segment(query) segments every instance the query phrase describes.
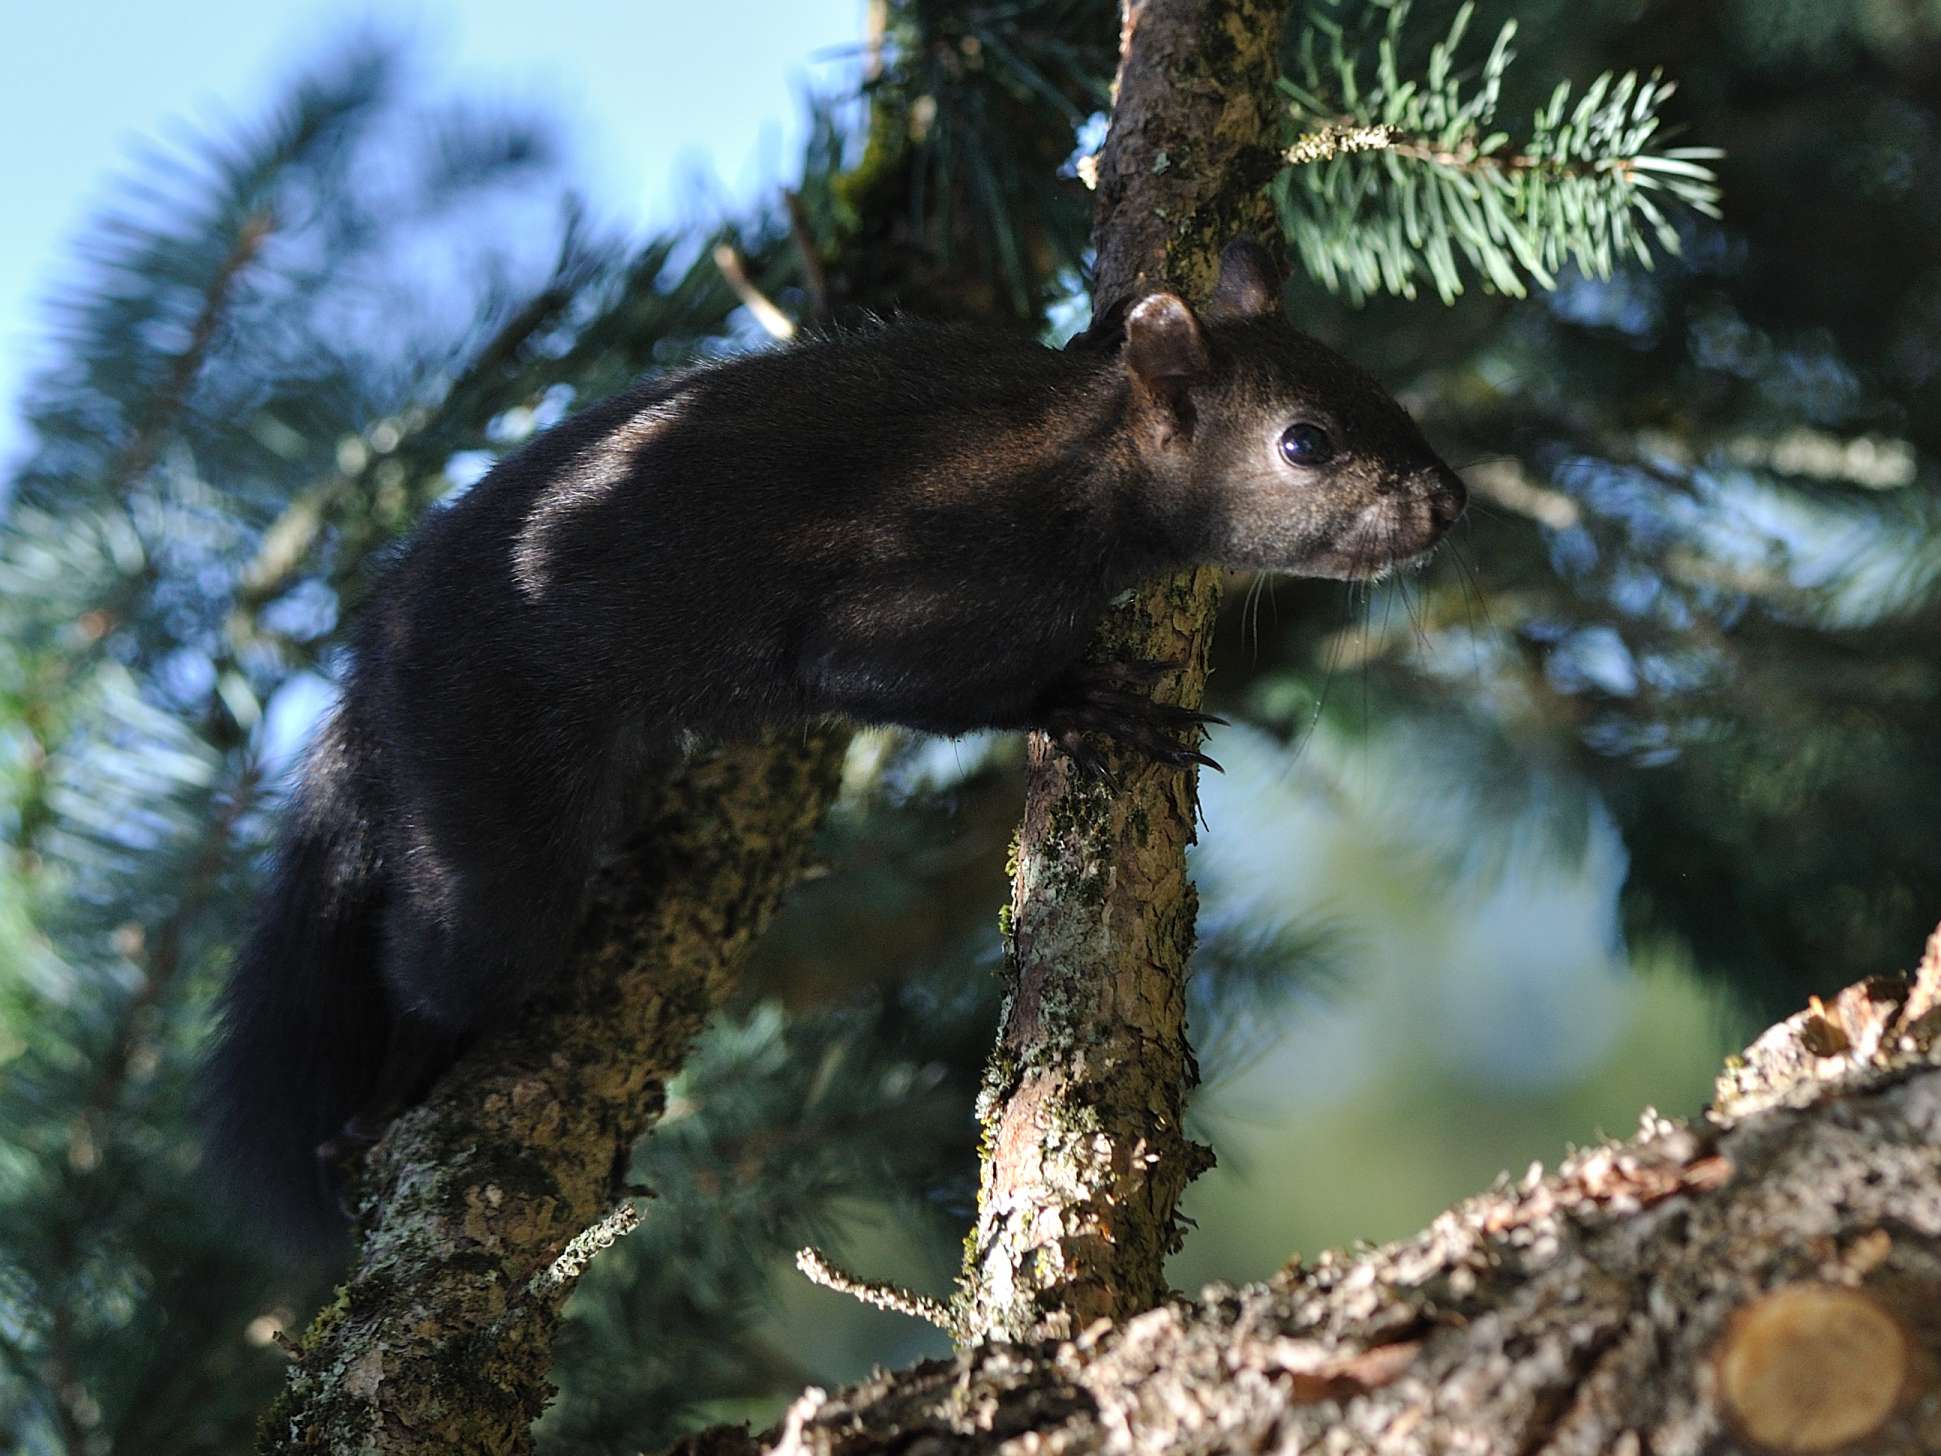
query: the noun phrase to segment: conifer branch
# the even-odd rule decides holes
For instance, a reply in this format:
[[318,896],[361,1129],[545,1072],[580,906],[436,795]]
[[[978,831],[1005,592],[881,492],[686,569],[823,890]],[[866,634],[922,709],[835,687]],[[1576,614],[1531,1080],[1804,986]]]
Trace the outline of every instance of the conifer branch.
[[119,1009],[114,1033],[83,1108],[89,1118],[105,1117],[112,1112],[139,1052],[145,1025],[184,969],[190,925],[209,905],[233,851],[237,821],[254,805],[261,778],[253,761],[242,764],[241,776],[224,804],[212,818],[190,864],[179,898],[153,930],[134,927],[132,951],[144,966],[141,981]]
[[149,398],[143,417],[109,470],[109,483],[117,496],[154,463],[172,421],[187,402],[219,327],[237,279],[259,253],[276,228],[273,216],[266,207],[247,214],[236,231],[234,242],[207,285],[184,347],[169,362],[167,378],[162,388]]
[[1655,148],[1663,107],[1676,88],[1658,74],[1601,74],[1574,99],[1568,81],[1557,85],[1520,147],[1496,123],[1503,78],[1514,56],[1515,21],[1505,23],[1470,85],[1455,61],[1474,11],[1465,3],[1418,78],[1401,70],[1409,0],[1364,0],[1356,35],[1340,17],[1350,0],[1325,0],[1302,37],[1297,78],[1280,81],[1296,134],[1274,188],[1283,226],[1311,274],[1354,299],[1381,290],[1412,297],[1423,271],[1446,303],[1463,291],[1464,263],[1493,291],[1523,297],[1530,282],[1551,289],[1566,265],[1603,278],[1627,258],[1651,267],[1651,243],[1671,254],[1679,249],[1679,232],[1666,203],[1717,217],[1719,190],[1709,162],[1721,154],[1710,147]]
[[[480,349],[465,370],[433,406],[415,406],[373,422],[361,432],[347,462],[340,457],[332,471],[317,483],[301,488],[263,532],[257,552],[240,574],[233,608],[225,627],[228,649],[233,653],[259,636],[262,610],[303,577],[318,539],[346,505],[363,497],[384,461],[403,457],[415,444],[427,469],[449,452],[448,434],[454,414],[489,415],[512,403],[518,357],[534,335],[555,324],[578,294],[565,276],[564,259],[552,283],[511,315]],[[332,563],[330,585],[341,590],[366,569],[370,555],[390,539],[380,532],[365,532]]]

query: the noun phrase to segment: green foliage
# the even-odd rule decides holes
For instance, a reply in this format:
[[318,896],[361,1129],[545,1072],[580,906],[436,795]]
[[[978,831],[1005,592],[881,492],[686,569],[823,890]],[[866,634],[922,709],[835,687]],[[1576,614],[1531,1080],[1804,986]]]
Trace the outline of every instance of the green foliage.
[[[292,677],[328,660],[340,607],[362,591],[372,555],[453,484],[447,468],[465,452],[500,448],[522,414],[576,389],[601,391],[720,332],[735,301],[708,266],[670,269],[671,239],[628,254],[585,237],[548,174],[545,130],[520,118],[412,106],[395,57],[356,51],[308,81],[262,127],[142,158],[142,177],[83,245],[88,262],[59,299],[59,361],[27,393],[34,447],[12,478],[0,547],[0,677],[8,833],[0,1093],[0,1403],[24,1449],[236,1450],[279,1376],[262,1318],[292,1322],[314,1286],[262,1262],[200,1198],[187,1091],[208,994],[238,933],[273,800],[270,718]],[[399,266],[405,238],[443,231],[456,278],[516,278],[521,267],[465,226],[474,209],[518,205],[559,238],[552,265],[523,263],[528,282],[464,290],[447,313]],[[369,159],[382,149],[396,193],[375,182]],[[390,327],[354,326],[375,305]]]
[[[1059,172],[1086,117],[1104,108],[1116,55],[1117,7],[1106,0],[991,0],[967,5],[950,0],[906,0],[888,7],[884,69],[863,87],[873,115],[869,154],[846,185],[853,202],[849,221],[868,211],[893,247],[930,254],[931,264],[897,289],[915,306],[923,305],[933,269],[950,275],[959,289],[967,276],[987,278],[995,303],[1023,320],[1035,320],[1050,300],[1062,272],[1077,270],[1090,233],[1090,199]],[[867,257],[845,260],[861,271],[882,265]],[[872,240],[857,240],[866,254]]]
[[1603,278],[1628,257],[1651,266],[1647,237],[1676,252],[1678,231],[1656,196],[1717,217],[1718,189],[1707,162],[1722,155],[1712,147],[1650,148],[1673,84],[1652,75],[1602,73],[1573,102],[1570,81],[1559,81],[1520,144],[1495,125],[1517,22],[1505,21],[1471,85],[1456,60],[1475,8],[1465,3],[1429,52],[1422,75],[1403,73],[1410,0],[1333,0],[1310,11],[1299,45],[1298,80],[1281,80],[1297,132],[1275,190],[1284,228],[1306,266],[1327,288],[1358,298],[1380,289],[1412,298],[1424,270],[1445,303],[1462,292],[1463,261],[1493,290],[1522,298],[1529,280],[1551,289],[1566,265]]
[[[642,1149],[634,1174],[654,1193],[640,1230],[598,1261],[575,1296],[558,1354],[563,1399],[541,1428],[542,1445],[557,1452],[659,1447],[698,1421],[759,1409],[764,1397],[811,1382],[816,1370],[796,1351],[779,1347],[762,1331],[780,1261],[805,1244],[826,1245],[842,1237],[847,1214],[864,1205],[887,1205],[937,1243],[946,1243],[963,1214],[961,1199],[936,1200],[936,1190],[958,1187],[973,1158],[965,1109],[975,1092],[952,1034],[973,1020],[933,1014],[933,997],[910,984],[827,1015],[791,1018],[772,1002],[720,1020],[670,1092],[670,1115]],[[994,1008],[977,996],[975,1024],[987,1027]]]
[[[1931,805],[1941,798],[1941,766],[1927,725],[1938,686],[1931,655],[1941,543],[1935,396],[1941,329],[1928,262],[1937,241],[1929,199],[1941,181],[1933,98],[1895,66],[1904,53],[1856,26],[1832,54],[1804,31],[1777,81],[1773,33],[1752,12],[1652,9],[1648,33],[1603,8],[1520,6],[1521,37],[1541,52],[1626,57],[1634,46],[1677,57],[1688,81],[1679,105],[1698,135],[1730,141],[1733,208],[1721,223],[1689,218],[1679,255],[1599,281],[1573,269],[1536,305],[1467,294],[1432,327],[1376,298],[1353,314],[1309,298],[1306,325],[1419,384],[1425,426],[1472,483],[1471,516],[1430,574],[1382,587],[1356,624],[1313,589],[1283,586],[1282,630],[1259,651],[1307,663],[1305,703],[1325,700],[1322,734],[1419,715],[1423,736],[1474,746],[1436,768],[1451,786],[1423,798],[1446,812],[1487,784],[1492,813],[1452,815],[1460,833],[1483,839],[1504,813],[1568,827],[1582,802],[1615,817],[1627,854],[1622,920],[1641,944],[1676,944],[1766,1012],[1906,960],[1936,919],[1931,868],[1941,849]],[[1290,739],[1312,730],[1304,712],[1284,720]],[[1503,789],[1506,770],[1542,796]],[[1350,678],[1350,691],[1323,692],[1329,676]]]

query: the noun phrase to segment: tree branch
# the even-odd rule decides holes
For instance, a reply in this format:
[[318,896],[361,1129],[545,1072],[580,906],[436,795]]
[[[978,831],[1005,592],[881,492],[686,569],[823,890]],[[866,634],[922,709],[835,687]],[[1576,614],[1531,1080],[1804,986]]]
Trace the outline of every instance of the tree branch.
[[[1068,760],[1035,736],[1009,918],[1011,993],[979,1106],[985,1134],[978,1221],[968,1248],[960,1309],[968,1332],[1007,1339],[1073,1334],[1099,1317],[1134,1314],[1164,1297],[1163,1259],[1179,1245],[1175,1206],[1187,1182],[1210,1163],[1210,1153],[1183,1135],[1183,1101],[1198,1077],[1184,1034],[1184,971],[1193,941],[1196,900],[1183,863],[1197,814],[1195,774],[1113,754],[1114,793],[1072,778]],[[1236,234],[1266,234],[1272,217],[1261,190],[1277,166],[1271,144],[1281,7],[1258,0],[1146,0],[1126,6],[1117,102],[1097,173],[1095,308],[1174,279],[1203,295],[1221,247]],[[1154,584],[1110,616],[1093,647],[1098,658],[1179,661],[1178,701],[1197,706],[1203,690],[1208,627],[1218,602],[1218,573],[1201,569]]]
[[627,1153],[661,1114],[664,1088],[729,985],[733,968],[806,864],[812,831],[834,790],[845,733],[825,731],[720,751],[693,763],[669,786],[615,861],[597,879],[570,974],[556,991],[530,1007],[515,1030],[484,1043],[438,1084],[431,1099],[395,1122],[362,1171],[358,1261],[348,1281],[307,1332],[285,1393],[263,1422],[265,1452],[522,1452],[530,1449],[529,1427],[552,1392],[546,1377],[560,1306],[599,1237],[574,1243],[597,1224],[620,1231],[612,1217]]
[[1423,1453],[1813,1452],[1884,1456],[1941,1450],[1941,929],[1914,978],[1866,981],[1772,1029],[1726,1068],[1713,1111],[1690,1127],[1646,1113],[1639,1136],[1573,1155],[1552,1175],[1499,1185],[1441,1215],[1419,1236],[1350,1260],[1330,1255],[1240,1290],[1211,1285],[1199,1297],[1032,1345],[989,1344],[834,1394],[810,1389],[765,1436],[716,1429],[682,1443],[685,1455],[1010,1451],[1325,1452],[1335,1456],[1419,1456]]

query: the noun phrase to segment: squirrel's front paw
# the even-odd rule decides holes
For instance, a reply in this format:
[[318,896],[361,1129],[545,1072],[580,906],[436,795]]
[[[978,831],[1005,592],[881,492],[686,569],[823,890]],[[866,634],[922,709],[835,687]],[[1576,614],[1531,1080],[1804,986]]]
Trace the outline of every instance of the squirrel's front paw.
[[1195,763],[1219,771],[1218,762],[1177,740],[1177,734],[1189,730],[1196,740],[1206,724],[1224,724],[1227,720],[1199,711],[1153,701],[1145,692],[1161,679],[1183,667],[1180,662],[1140,661],[1082,665],[1057,683],[1043,701],[1041,723],[1043,730],[1070,756],[1081,771],[1116,788],[1102,756],[1085,738],[1087,734],[1099,735],[1163,763],[1181,767]]

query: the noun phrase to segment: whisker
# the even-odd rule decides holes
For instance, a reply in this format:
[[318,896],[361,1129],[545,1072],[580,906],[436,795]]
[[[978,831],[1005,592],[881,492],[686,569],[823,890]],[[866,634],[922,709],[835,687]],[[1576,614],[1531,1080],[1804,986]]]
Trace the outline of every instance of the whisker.
[[1367,746],[1371,713],[1373,650],[1379,650],[1386,627],[1387,610],[1385,605],[1382,625],[1375,635],[1375,647],[1372,651],[1369,645],[1369,628],[1373,605],[1373,585],[1371,581],[1362,617],[1360,657],[1361,679],[1361,720],[1358,740],[1361,750],[1362,774],[1362,799],[1366,800],[1368,792],[1368,763]]
[[1468,559],[1458,543],[1451,537],[1450,542],[1452,555],[1462,569],[1475,590],[1477,605],[1481,612],[1485,626],[1492,635],[1497,635],[1499,630],[1489,609],[1486,590],[1483,585],[1479,562]]
[[1259,601],[1268,578],[1266,572],[1257,572],[1254,577],[1243,600],[1241,616],[1243,637],[1251,643],[1251,662],[1257,666],[1259,661]]
[[1457,569],[1459,586],[1463,596],[1469,636],[1472,648],[1473,673],[1476,684],[1480,686],[1483,680],[1483,668],[1479,633],[1476,624],[1478,602],[1471,590],[1471,572],[1457,544],[1451,540],[1449,554]]
[[[1345,630],[1329,634],[1327,657],[1323,665],[1322,682],[1307,724],[1292,744],[1288,759],[1280,777],[1281,783],[1291,776],[1302,754],[1317,731],[1327,703],[1345,640]],[[1352,610],[1352,595],[1354,582],[1347,583],[1349,590],[1344,599],[1343,624]]]
[[1426,628],[1426,603],[1419,604],[1411,594],[1410,585],[1406,576],[1397,576],[1394,587],[1401,599],[1418,648],[1426,658],[1432,651]]
[[1489,504],[1479,499],[1475,492],[1470,492],[1462,519],[1467,521],[1476,515],[1481,515],[1493,520],[1527,519],[1516,514]]

